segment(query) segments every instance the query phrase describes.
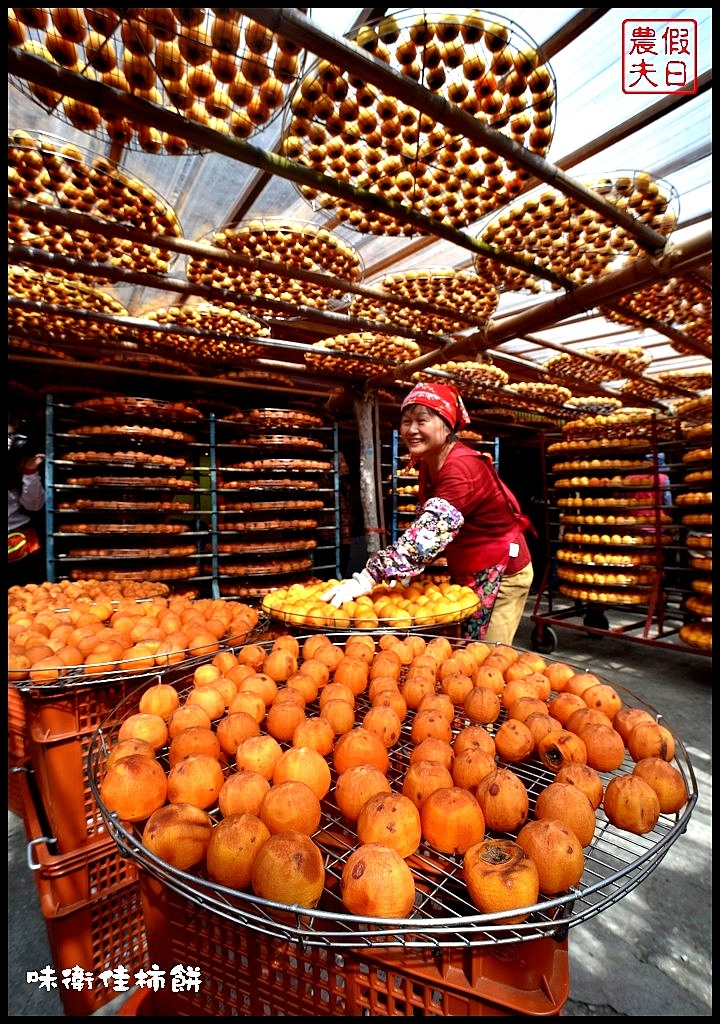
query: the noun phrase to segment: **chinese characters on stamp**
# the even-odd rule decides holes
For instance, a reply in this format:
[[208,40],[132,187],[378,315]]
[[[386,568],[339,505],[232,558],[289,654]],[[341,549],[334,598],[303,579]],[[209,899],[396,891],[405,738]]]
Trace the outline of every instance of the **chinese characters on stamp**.
[[697,22],[692,19],[625,19],[622,24],[622,89],[627,94],[668,93],[693,95],[698,90],[697,69]]

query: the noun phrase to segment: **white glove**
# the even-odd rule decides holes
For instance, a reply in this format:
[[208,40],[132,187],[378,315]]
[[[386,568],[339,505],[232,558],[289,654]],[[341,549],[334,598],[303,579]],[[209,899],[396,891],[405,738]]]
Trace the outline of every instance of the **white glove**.
[[353,601],[362,595],[370,593],[375,585],[375,581],[367,570],[363,568],[361,572],[353,574],[351,578],[340,582],[321,595],[320,599],[329,603],[338,609],[347,602]]

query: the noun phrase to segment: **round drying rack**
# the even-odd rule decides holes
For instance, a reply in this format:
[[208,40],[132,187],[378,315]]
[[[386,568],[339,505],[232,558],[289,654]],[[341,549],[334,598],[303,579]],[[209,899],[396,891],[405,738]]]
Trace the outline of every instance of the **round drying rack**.
[[[270,607],[267,595],[263,600],[262,609],[270,621],[293,627],[316,632],[326,632],[334,636],[347,636],[348,627],[358,633],[396,632],[399,628],[404,633],[428,633],[432,634],[445,631],[450,627],[458,627],[478,609],[480,603],[479,599],[465,601],[450,611],[413,617],[411,623],[407,623],[396,616],[363,616],[362,612],[357,613],[355,624],[350,627],[334,624],[331,615],[309,614],[295,610],[289,605],[286,609]],[[362,622],[369,622],[372,617],[373,625],[362,626]],[[334,621],[343,621],[343,615]]]
[[[596,811],[596,831],[585,851],[585,870],[578,885],[555,898],[543,898],[522,912],[528,916],[518,923],[517,910],[483,915],[472,902],[463,879],[462,857],[439,854],[424,841],[407,861],[416,881],[416,902],[408,919],[388,919],[357,916],[347,913],[340,896],[340,880],[346,860],[358,844],[357,836],[340,812],[334,798],[336,774],[331,764],[332,785],[322,804],[321,824],[312,837],[324,856],[326,886],[317,908],[289,906],[262,899],[249,891],[237,891],[211,881],[200,867],[191,873],[176,869],[150,852],[142,843],[142,823],[124,823],[102,803],[101,787],[107,757],[123,721],[137,711],[142,685],[121,702],[93,734],[87,758],[88,780],[102,816],[120,851],[162,884],[218,917],[269,937],[307,946],[341,948],[472,948],[508,945],[545,937],[564,940],[569,929],[600,914],[634,890],[657,868],[674,843],[685,833],[698,797],[696,778],[686,750],[664,717],[625,688],[612,683],[626,705],[643,707],[673,733],[677,750],[673,762],[685,780],[688,798],[680,812],[660,815],[655,828],[643,836],[624,831],[611,824],[601,807]],[[414,713],[410,710],[402,726],[400,741],[390,750],[388,777],[394,791],[400,791],[413,746],[410,738]],[[556,776],[535,758],[510,766],[528,788],[531,819],[537,796]],[[630,774],[635,764],[627,755],[621,768],[599,773],[605,786],[611,777]],[[356,722],[360,722],[370,704],[362,694],[356,698]],[[193,683],[188,674],[173,681],[182,698]],[[469,723],[458,710],[453,732]],[[215,824],[222,818],[217,807],[207,810]],[[487,832],[487,838],[517,838],[512,834]],[[157,754],[166,771],[168,752],[166,748]],[[489,730],[495,731],[505,718],[505,711]],[[355,633],[344,633],[345,642]],[[455,647],[463,642],[448,640]]]
[[66,666],[62,674],[56,680],[37,680],[29,677],[9,680],[9,684],[25,696],[35,701],[65,693],[77,693],[99,687],[108,688],[122,683],[126,694],[130,692],[127,688],[128,681],[136,680],[141,690],[154,683],[171,681],[177,676],[184,679],[199,665],[207,661],[219,651],[236,649],[265,633],[268,622],[267,617],[261,612],[257,622],[252,628],[219,639],[217,650],[212,653],[194,653],[192,648],[175,651],[165,656],[166,662],[159,661],[151,667],[147,665],[147,657],[130,658],[89,665]]

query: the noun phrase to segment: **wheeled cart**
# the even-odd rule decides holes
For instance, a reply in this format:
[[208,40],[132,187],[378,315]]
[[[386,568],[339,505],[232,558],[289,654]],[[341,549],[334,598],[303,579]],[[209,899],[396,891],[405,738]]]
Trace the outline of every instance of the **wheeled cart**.
[[559,649],[558,629],[575,629],[592,636],[615,638],[674,650],[712,656],[712,648],[704,648],[684,643],[680,636],[685,617],[678,607],[664,604],[660,577],[654,589],[654,593],[646,606],[616,603],[569,597],[554,589],[551,580],[553,567],[549,566],[546,571],[532,611],[531,649],[542,654],[551,654]]

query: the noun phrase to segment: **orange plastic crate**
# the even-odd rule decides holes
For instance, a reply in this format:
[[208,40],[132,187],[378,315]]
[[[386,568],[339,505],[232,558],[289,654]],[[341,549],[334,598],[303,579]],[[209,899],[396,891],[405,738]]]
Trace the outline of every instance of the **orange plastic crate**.
[[151,990],[143,989],[138,989],[131,993],[127,1000],[118,1008],[117,1016],[130,1016],[137,1017],[154,1016],[155,1014],[152,1008],[152,998],[153,994]]
[[46,694],[39,688],[22,694],[29,735],[29,754],[51,835],[55,838],[58,852],[69,853],[100,838],[108,838],[104,822],[92,793],[87,777],[86,762],[93,734],[118,704],[139,687],[146,688],[150,683],[130,675],[109,683],[95,683],[83,686],[68,685],[68,689]]
[[559,942],[549,937],[491,948],[424,950],[407,949],[377,953],[362,951],[354,960],[348,981],[349,999],[356,1015],[387,1016],[470,1016],[485,1015],[540,1016],[559,1015],[569,995],[568,937]]
[[19,817],[23,817],[23,803],[19,775],[29,767],[30,761],[28,725],[23,700],[15,685],[8,683],[8,809]]
[[138,867],[134,861],[122,855],[113,838],[105,836],[71,853],[56,855],[50,832],[41,810],[32,772],[22,773],[18,783],[23,809],[22,813],[28,844],[28,860],[32,867],[42,910],[46,917],[54,915],[80,902],[86,902],[138,881]]
[[177,964],[198,967],[202,981],[199,992],[162,990],[137,996],[125,1015],[202,1016],[339,1016],[560,1015],[569,993],[568,943],[547,938],[490,949],[397,950],[334,950],[328,946],[303,946],[269,937],[222,918],[142,872],[140,878],[151,961],[168,972]]
[[[142,903],[136,883],[86,902],[78,904],[50,917],[45,917],[45,921],[54,969],[58,979],[58,991],[66,1016],[89,1016],[119,996],[112,984],[104,985],[100,979],[100,974],[123,966],[130,972],[131,980],[138,971],[150,969],[142,921]],[[63,984],[62,970],[75,968],[77,964],[92,975],[95,983],[91,989],[76,990]]]
[[[129,881],[123,881],[121,862],[116,847],[114,854],[107,843],[95,844],[96,866],[91,865],[92,857],[71,855],[65,858],[57,858],[51,868],[48,854],[45,867],[35,873],[42,912],[46,927],[58,992],[67,1016],[90,1015],[117,997],[118,993],[111,984],[105,985],[99,975],[123,966],[129,972],[132,986],[135,974],[150,967],[139,882],[136,877]],[[33,804],[32,793],[24,775],[20,783],[27,806],[25,818],[26,832],[34,850],[42,846],[43,831],[41,818]],[[77,990],[63,983],[63,971],[78,967],[93,977],[92,987]],[[90,897],[62,906],[61,901],[89,887],[93,889]],[[116,858],[113,866],[101,867],[100,860]],[[27,965],[30,970],[41,970],[50,964]],[[131,874],[134,866],[128,865]]]
[[29,757],[29,737],[26,711],[22,696],[14,685],[8,683],[8,756],[14,764],[21,763]]
[[23,796],[21,786],[20,775],[31,770],[29,760],[17,760],[8,756],[8,810],[23,819],[24,815],[24,809]]

